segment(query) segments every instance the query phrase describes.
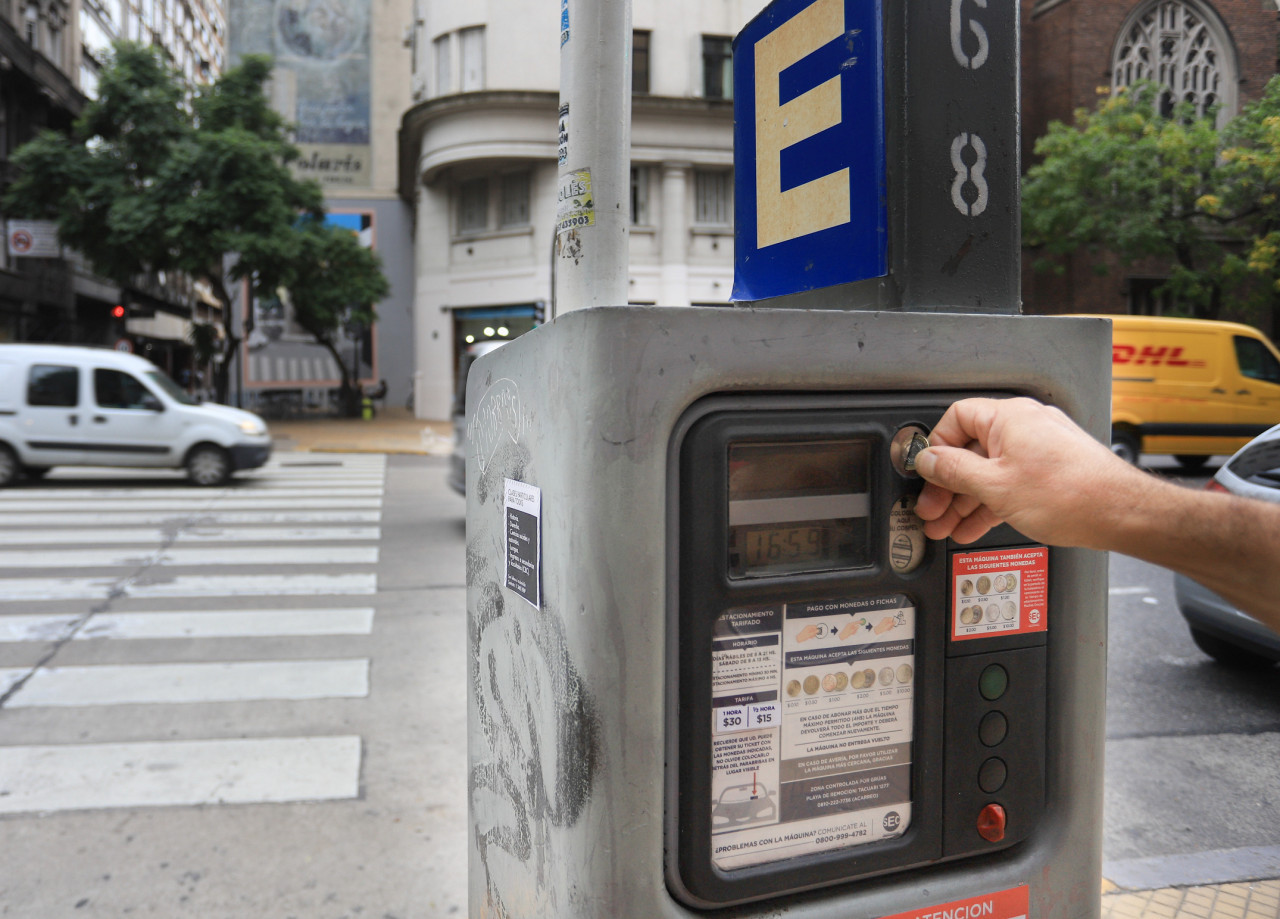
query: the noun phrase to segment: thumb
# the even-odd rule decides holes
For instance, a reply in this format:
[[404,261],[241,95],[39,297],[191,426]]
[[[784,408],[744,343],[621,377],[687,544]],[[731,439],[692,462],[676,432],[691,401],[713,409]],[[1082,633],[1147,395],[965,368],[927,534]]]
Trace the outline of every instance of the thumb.
[[987,478],[986,465],[991,461],[968,449],[934,444],[920,453],[916,459],[916,470],[926,480],[956,494],[977,495]]

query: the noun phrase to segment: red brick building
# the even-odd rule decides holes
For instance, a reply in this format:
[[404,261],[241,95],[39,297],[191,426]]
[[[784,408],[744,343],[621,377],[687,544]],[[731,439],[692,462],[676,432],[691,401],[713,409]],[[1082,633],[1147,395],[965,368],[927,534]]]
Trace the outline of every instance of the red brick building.
[[[1220,124],[1239,112],[1242,105],[1257,98],[1277,69],[1277,42],[1280,31],[1276,0],[1020,0],[1023,26],[1022,69],[1023,170],[1033,159],[1034,144],[1053,119],[1071,123],[1076,108],[1091,108],[1116,89],[1144,79],[1163,83],[1168,89],[1167,104],[1186,98],[1202,111],[1220,104]],[[1159,264],[1115,266],[1107,276],[1098,276],[1080,256],[1072,260],[1065,275],[1037,274],[1030,269],[1031,259],[1024,257],[1023,298],[1028,313],[1083,312],[1158,313],[1165,307],[1152,294],[1164,277]]]

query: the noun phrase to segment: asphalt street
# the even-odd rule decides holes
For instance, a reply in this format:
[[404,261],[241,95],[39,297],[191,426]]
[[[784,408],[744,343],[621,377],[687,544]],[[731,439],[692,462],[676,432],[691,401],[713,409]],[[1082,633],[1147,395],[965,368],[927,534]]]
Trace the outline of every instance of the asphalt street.
[[[1174,600],[1172,574],[1123,555],[1111,556],[1108,670],[1104,876],[1125,886],[1167,886],[1280,877],[1280,684],[1280,670],[1243,672],[1219,665],[1195,647]],[[1182,476],[1166,460],[1153,459],[1149,466],[1192,487],[1202,487],[1212,469],[1199,476]]]
[[[0,834],[4,839],[0,915],[30,917],[200,916],[275,919],[404,919],[465,914],[465,701],[462,501],[443,486],[444,460],[432,458],[278,453],[270,465],[220,490],[194,490],[174,475],[55,470],[46,482],[0,492]],[[22,543],[37,532],[42,545]]]

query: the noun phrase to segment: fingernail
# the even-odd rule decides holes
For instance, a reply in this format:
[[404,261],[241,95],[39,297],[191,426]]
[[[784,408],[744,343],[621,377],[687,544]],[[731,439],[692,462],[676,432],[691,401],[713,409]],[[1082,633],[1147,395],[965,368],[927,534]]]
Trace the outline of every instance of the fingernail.
[[926,449],[915,457],[915,469],[921,476],[927,479],[931,478],[935,470],[937,462],[937,457],[932,449]]

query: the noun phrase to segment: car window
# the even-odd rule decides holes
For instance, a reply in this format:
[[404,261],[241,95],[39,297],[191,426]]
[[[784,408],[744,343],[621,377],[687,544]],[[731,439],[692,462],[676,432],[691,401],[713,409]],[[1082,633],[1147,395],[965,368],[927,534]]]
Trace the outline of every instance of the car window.
[[151,395],[146,387],[135,377],[125,372],[111,369],[96,368],[93,376],[95,400],[98,406],[103,408],[122,409],[142,409],[145,396]]
[[1280,363],[1268,348],[1259,340],[1243,336],[1235,336],[1234,341],[1237,358],[1242,375],[1251,378],[1273,383],[1280,384]]
[[27,395],[27,403],[32,406],[71,407],[78,405],[79,383],[79,372],[77,367],[38,364],[32,366],[29,372]]
[[163,371],[157,369],[147,371],[146,376],[153,384],[181,404],[188,405],[199,405],[198,401],[187,393]]

